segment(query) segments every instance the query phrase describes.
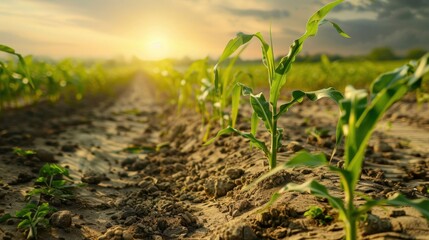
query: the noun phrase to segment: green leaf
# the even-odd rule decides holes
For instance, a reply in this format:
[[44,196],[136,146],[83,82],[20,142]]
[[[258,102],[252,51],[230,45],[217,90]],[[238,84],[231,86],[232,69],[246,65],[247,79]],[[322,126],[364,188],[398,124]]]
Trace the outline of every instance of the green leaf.
[[37,205],[33,203],[29,203],[25,205],[24,208],[16,212],[15,216],[20,218],[21,217],[22,217],[28,214],[29,212],[31,215],[31,211],[35,211],[37,209]]
[[317,167],[324,166],[328,165],[328,161],[327,161],[325,156],[323,153],[315,154],[311,154],[305,151],[300,151],[289,159],[284,165],[284,168],[303,167],[301,166],[313,167]]
[[262,150],[265,154],[267,157],[270,154],[267,147],[266,147],[265,143],[257,139],[253,134],[249,133],[242,132],[236,129],[229,126],[228,127],[219,131],[215,137],[207,141],[204,145],[208,145],[212,143],[218,138],[222,135],[230,134],[231,133],[235,133],[249,140],[255,146]]
[[252,113],[251,120],[251,134],[255,135],[256,136],[259,120],[257,113],[253,111]]
[[292,100],[280,106],[279,111],[276,116],[276,120],[277,119],[284,113],[293,105],[302,101],[303,97],[305,96],[312,101],[316,101],[322,98],[326,97],[332,100],[338,104],[340,100],[344,98],[342,94],[338,91],[331,87],[330,88],[322,89],[316,91],[306,92],[305,92],[298,90],[292,92]]
[[241,83],[238,83],[238,84],[241,88],[243,97],[244,96],[248,96],[252,94],[253,94],[253,89]]
[[257,95],[250,94],[250,103],[253,109],[257,114],[257,115],[264,123],[267,129],[271,132],[275,131],[274,130],[271,123],[272,117],[272,113],[269,108],[269,104],[262,93],[260,93]]
[[53,180],[51,186],[55,188],[59,188],[63,187],[66,183],[66,180]]
[[429,220],[429,200],[421,198],[422,199],[411,200],[400,194],[397,194],[390,199],[389,199],[384,202],[388,205],[399,206],[409,206],[414,208],[420,212],[423,216]]
[[346,212],[343,201],[339,198],[330,195],[326,187],[321,184],[315,180],[311,180],[299,185],[298,184],[290,183],[285,187],[281,190],[284,191],[292,191],[307,192],[311,193],[311,194],[319,197],[326,198],[329,202],[331,206],[337,209],[342,213]]
[[11,54],[16,54],[15,50],[12,48],[5,45],[1,45],[0,43],[0,51]]
[[273,204],[276,202],[281,195],[280,193],[276,192],[274,193],[273,193],[268,203],[264,205],[261,209],[259,209],[256,213],[260,214],[265,211],[269,209],[272,205]]
[[47,178],[45,177],[39,177],[34,181],[37,183],[43,183],[47,182]]
[[9,214],[5,214],[0,217],[0,223],[2,223],[6,221],[11,218],[12,218],[12,215],[8,213]]
[[347,38],[351,38],[348,34],[343,31],[339,25],[329,20],[325,20],[328,22],[332,24],[332,25],[335,29],[342,37]]
[[289,161],[281,165],[262,175],[250,184],[244,187],[243,190],[246,191],[252,188],[253,188],[259,183],[265,179],[277,173],[282,170],[289,168],[306,166],[311,167],[316,167],[329,165],[324,154],[311,154],[305,151],[300,151],[289,159]]
[[215,69],[217,68],[219,64],[225,60],[230,56],[239,48],[250,41],[254,36],[253,34],[249,35],[250,34],[238,33],[236,37],[230,40],[227,44],[225,48],[216,65],[215,64]]
[[31,225],[31,221],[29,219],[25,219],[21,221],[17,226],[17,228],[21,229],[24,228],[29,228]]
[[293,91],[292,94],[292,100],[286,103],[281,105],[278,112],[276,116],[276,120],[284,113],[288,111],[290,107],[297,103],[301,102],[305,94],[303,91],[299,91],[299,90],[297,91]]
[[55,164],[46,163],[40,170],[39,172],[39,176],[44,177],[49,177],[57,175],[69,176],[69,173],[67,169]]
[[295,60],[296,56],[301,52],[303,45],[307,38],[317,35],[318,28],[324,18],[336,5],[340,4],[344,0],[337,0],[327,4],[320,9],[310,17],[307,23],[305,33],[299,38],[294,41],[290,47],[288,55],[282,58],[279,63],[275,70],[275,74],[270,91],[270,103],[276,106],[281,89],[286,82],[286,74],[290,69],[292,64]]
[[273,46],[267,43],[263,37],[261,33],[257,32],[255,35],[259,40],[261,44],[263,58],[263,62],[266,67],[268,71],[269,79],[269,84],[271,85],[272,80],[274,77],[275,70],[275,66],[273,50]]

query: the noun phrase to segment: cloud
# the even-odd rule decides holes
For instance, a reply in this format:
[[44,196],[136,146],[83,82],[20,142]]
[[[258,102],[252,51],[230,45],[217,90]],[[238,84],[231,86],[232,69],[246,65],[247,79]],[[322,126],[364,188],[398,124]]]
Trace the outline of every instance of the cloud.
[[242,9],[226,7],[223,7],[224,10],[230,14],[241,17],[250,17],[258,19],[267,20],[271,20],[284,18],[289,16],[289,12],[286,10],[282,10],[276,9],[270,10],[250,9]]
[[429,1],[425,0],[380,0],[376,1],[372,0],[353,0],[339,5],[334,11],[344,11],[373,12],[377,13],[378,19],[391,19],[395,20],[408,19],[429,19]]
[[313,43],[307,48],[315,52],[333,52],[333,51],[350,54],[364,54],[369,52],[374,48],[383,46],[392,47],[396,53],[403,53],[412,48],[418,47],[420,48],[429,49],[429,42],[428,44],[429,35],[429,31],[421,31],[427,27],[426,20],[412,19],[397,21],[393,21],[386,19],[379,19],[375,20],[365,19],[356,19],[354,20],[334,20],[352,37],[349,39],[344,39],[338,36],[333,28],[329,30],[323,29],[321,30]]

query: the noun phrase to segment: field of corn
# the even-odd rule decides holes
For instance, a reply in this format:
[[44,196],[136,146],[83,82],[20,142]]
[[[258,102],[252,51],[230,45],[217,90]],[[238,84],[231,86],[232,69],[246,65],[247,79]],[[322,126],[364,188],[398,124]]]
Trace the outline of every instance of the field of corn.
[[[291,44],[287,55],[276,58],[271,39],[261,34],[238,34],[227,43],[219,58],[214,60],[208,58],[186,63],[171,60],[157,61],[87,61],[72,59],[49,61],[22,55],[10,46],[0,45],[3,56],[0,61],[0,239],[124,239],[246,239],[426,239],[429,235],[429,100],[429,53],[415,59],[384,61],[356,60],[331,60],[323,54],[318,62],[296,61],[308,38],[316,36],[320,24],[329,24],[344,38],[350,37],[338,25],[324,18],[342,0],[336,0],[324,6],[309,19],[304,33]],[[248,42],[260,42],[262,54],[259,61],[243,61],[240,57]]]

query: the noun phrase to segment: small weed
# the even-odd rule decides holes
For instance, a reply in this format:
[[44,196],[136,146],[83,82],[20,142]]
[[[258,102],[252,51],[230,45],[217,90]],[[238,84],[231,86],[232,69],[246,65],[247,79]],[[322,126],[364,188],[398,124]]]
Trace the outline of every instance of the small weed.
[[13,152],[19,156],[24,157],[26,157],[31,156],[36,154],[37,153],[33,150],[25,150],[19,147],[14,147],[13,150]]
[[169,142],[164,142],[154,145],[139,145],[141,146],[135,145],[131,146],[123,149],[123,151],[128,153],[135,154],[149,153],[158,152],[162,149],[164,148],[168,148],[169,146]]
[[49,224],[48,216],[56,210],[50,206],[49,202],[42,202],[43,197],[48,197],[48,200],[57,199],[67,199],[73,196],[68,190],[71,188],[82,186],[82,184],[69,184],[72,182],[63,178],[71,179],[71,178],[67,169],[55,164],[46,163],[39,171],[39,175],[35,182],[40,186],[31,190],[26,197],[27,201],[33,196],[39,196],[36,201],[31,200],[20,210],[16,212],[15,217],[8,213],[0,217],[0,223],[4,222],[11,218],[17,218],[21,220],[18,225],[18,229],[23,229],[27,235],[27,239],[38,239],[38,228],[47,227]]
[[27,239],[38,239],[38,228],[45,228],[49,225],[49,221],[47,217],[50,213],[54,212],[54,209],[49,206],[49,203],[43,203],[39,205],[32,203],[28,203],[25,207],[16,213],[17,218],[21,219],[18,225],[18,229],[23,229],[27,235]]
[[46,163],[40,170],[38,178],[36,179],[36,183],[40,186],[31,190],[28,194],[28,196],[34,196],[39,194],[42,196],[46,196],[50,198],[59,199],[66,199],[71,197],[72,195],[69,191],[69,189],[81,186],[81,184],[71,184],[71,178],[67,169],[55,164]]
[[333,217],[325,213],[324,212],[321,207],[315,206],[311,206],[304,214],[304,216],[317,221],[319,225],[326,225],[333,221]]

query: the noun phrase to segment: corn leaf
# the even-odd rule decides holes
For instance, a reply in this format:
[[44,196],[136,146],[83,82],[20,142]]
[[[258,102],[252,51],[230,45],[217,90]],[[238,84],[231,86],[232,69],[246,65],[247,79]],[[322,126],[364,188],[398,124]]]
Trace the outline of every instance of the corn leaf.
[[230,40],[227,44],[225,48],[216,65],[215,64],[215,69],[217,68],[219,64],[225,60],[230,56],[239,48],[250,41],[253,37],[255,35],[251,34],[252,35],[242,33],[238,33],[236,37]]
[[229,134],[231,133],[235,133],[249,140],[253,145],[257,147],[264,152],[266,156],[269,156],[270,153],[269,153],[268,149],[265,144],[265,143],[257,139],[254,135],[250,133],[242,132],[230,126],[228,126],[228,127],[219,131],[215,137],[207,141],[204,145],[208,145],[212,143],[218,138],[223,135]]
[[345,169],[353,174],[352,187],[355,187],[359,178],[364,158],[364,154],[371,135],[377,123],[388,109],[397,101],[403,97],[406,93],[415,89],[421,84],[421,77],[429,71],[427,60],[429,55],[425,55],[418,63],[413,62],[394,71],[382,75],[374,81],[371,87],[371,102],[368,103],[367,93],[363,90],[357,90],[351,87],[347,87],[345,97],[340,103],[340,108],[342,112],[337,128],[338,132],[336,141],[344,135],[346,136],[345,153]]
[[305,151],[300,151],[289,159],[283,166],[283,168],[289,168],[306,166],[309,167],[315,167],[326,166],[328,163],[324,154],[322,153],[316,154],[312,154]]
[[280,106],[279,111],[276,116],[276,120],[277,119],[284,113],[288,111],[290,107],[297,103],[301,102],[303,99],[303,97],[306,97],[312,101],[316,101],[322,98],[328,97],[337,103],[342,99],[343,99],[343,95],[338,91],[333,88],[325,88],[327,89],[316,90],[318,91],[305,92],[298,90],[292,92],[292,100]]
[[268,71],[269,79],[269,83],[271,86],[272,80],[274,77],[275,64],[273,50],[273,46],[267,43],[260,32],[259,34],[259,32],[254,35],[260,40],[261,44],[263,58],[263,62],[266,67]]
[[282,193],[284,191],[290,191],[307,192],[311,193],[311,194],[319,197],[326,198],[329,202],[331,206],[339,210],[341,215],[342,214],[346,212],[345,207],[343,201],[339,198],[333,196],[328,192],[327,188],[315,180],[311,180],[299,185],[298,184],[290,183],[282,189]]
[[259,120],[258,117],[257,113],[253,111],[252,113],[251,120],[251,133],[256,136],[258,125]]
[[254,111],[257,115],[264,123],[266,127],[270,132],[274,131],[273,127],[271,123],[272,113],[269,107],[269,104],[262,93],[260,93],[256,95],[251,94],[250,97],[250,103]]
[[5,45],[1,45],[0,43],[0,51],[11,54],[16,54],[15,50],[12,48]]
[[279,63],[275,70],[275,73],[270,90],[270,102],[274,107],[277,102],[281,89],[286,82],[286,74],[290,69],[292,64],[295,60],[296,56],[301,52],[303,44],[307,38],[311,37],[316,35],[318,31],[318,27],[323,23],[322,21],[325,17],[332,9],[344,0],[336,0],[324,6],[320,9],[314,14],[310,18],[307,23],[306,28],[306,32],[299,38],[294,41],[290,47],[288,55],[282,58]]
[[339,25],[334,22],[325,19],[324,21],[329,22],[342,37],[347,38],[351,38],[348,34],[343,31]]
[[385,201],[386,205],[399,206],[409,206],[414,208],[420,212],[423,216],[429,220],[429,200],[425,199],[418,199],[412,200],[408,199],[402,195],[397,193],[394,197]]
[[244,187],[243,190],[246,191],[256,186],[258,183],[271,176],[282,170],[289,168],[300,167],[306,166],[309,167],[315,167],[326,166],[328,163],[324,154],[312,154],[305,151],[300,151],[289,159],[289,161],[281,165],[262,175],[250,184]]

